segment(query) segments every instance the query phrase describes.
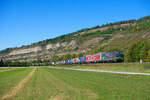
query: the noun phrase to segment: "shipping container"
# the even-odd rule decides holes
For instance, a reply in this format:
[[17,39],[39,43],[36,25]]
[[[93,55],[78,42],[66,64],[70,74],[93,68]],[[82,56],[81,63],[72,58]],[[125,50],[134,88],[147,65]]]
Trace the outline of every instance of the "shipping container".
[[65,60],[65,64],[69,64],[69,60]]
[[85,59],[86,63],[88,63],[92,62],[92,56],[90,55],[86,56]]
[[97,53],[99,54],[92,55],[92,62],[99,62],[101,59],[101,53]]
[[80,63],[80,59],[78,58],[74,58],[73,61],[73,63]]
[[83,57],[79,57],[80,63],[85,63],[85,59],[86,57],[84,55]]
[[73,64],[73,59],[70,59],[70,63]]

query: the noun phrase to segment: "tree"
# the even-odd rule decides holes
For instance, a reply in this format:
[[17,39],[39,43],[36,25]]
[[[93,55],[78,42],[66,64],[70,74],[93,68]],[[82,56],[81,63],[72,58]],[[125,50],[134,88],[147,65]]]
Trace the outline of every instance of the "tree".
[[150,50],[149,48],[147,57],[146,61],[149,62],[150,62]]
[[54,61],[58,61],[60,59],[59,56],[53,56],[51,59],[52,63]]
[[143,59],[143,61],[147,61],[146,60],[148,57],[147,56],[149,52],[150,48],[148,41],[142,41],[138,42],[134,44],[130,47],[128,49],[126,53],[125,54],[125,61],[130,62],[137,62],[141,59]]
[[0,61],[0,67],[4,66],[4,63],[2,59]]

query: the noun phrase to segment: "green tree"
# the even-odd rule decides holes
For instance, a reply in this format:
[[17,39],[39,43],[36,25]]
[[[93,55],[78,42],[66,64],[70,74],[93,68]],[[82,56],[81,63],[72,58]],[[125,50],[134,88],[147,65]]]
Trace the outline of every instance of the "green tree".
[[51,59],[52,63],[54,61],[58,61],[60,59],[59,56],[53,56]]
[[149,48],[146,59],[145,60],[146,62],[150,62],[150,50]]
[[0,67],[4,66],[4,63],[2,59],[0,61]]
[[143,59],[143,61],[146,61],[149,49],[150,49],[150,45],[149,45],[148,41],[139,41],[141,42],[136,42],[138,43],[134,44],[130,47],[128,49],[125,54],[125,61],[128,62],[137,62],[141,59]]

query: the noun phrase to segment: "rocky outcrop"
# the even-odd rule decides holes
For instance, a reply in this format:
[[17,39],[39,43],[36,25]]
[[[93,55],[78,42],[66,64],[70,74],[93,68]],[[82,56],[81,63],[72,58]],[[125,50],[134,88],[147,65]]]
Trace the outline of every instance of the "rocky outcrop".
[[42,50],[42,47],[40,46],[38,46],[36,47],[27,48],[23,49],[25,48],[20,48],[12,51],[8,54],[11,56],[14,55],[27,54],[25,53],[37,52]]

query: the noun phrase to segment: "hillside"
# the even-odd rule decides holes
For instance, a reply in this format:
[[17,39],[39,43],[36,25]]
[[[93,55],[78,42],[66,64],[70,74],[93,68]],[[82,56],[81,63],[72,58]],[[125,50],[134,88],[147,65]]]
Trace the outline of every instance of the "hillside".
[[[135,54],[131,55],[131,51],[135,51],[132,49],[136,49],[143,48],[143,45],[147,45],[147,47],[150,43],[150,16],[146,16],[137,20],[122,21],[114,23],[106,24],[101,26],[97,26],[90,28],[83,29],[76,32],[71,33],[60,36],[53,39],[49,39],[35,43],[32,44],[27,46],[24,46],[16,48],[8,48],[4,50],[0,51],[0,59],[6,60],[21,61],[25,61],[46,60],[56,60],[69,58],[74,57],[101,52],[115,50],[119,50],[124,51],[126,59],[126,61],[131,61],[130,57],[131,58],[135,57],[134,56],[139,59],[142,55],[142,53],[137,52],[137,53],[136,57]],[[149,52],[149,57],[150,55],[150,49],[147,49],[145,56],[146,55],[148,55],[148,50]],[[135,48],[132,46],[138,47],[140,48]],[[139,47],[138,44],[142,44]]]

